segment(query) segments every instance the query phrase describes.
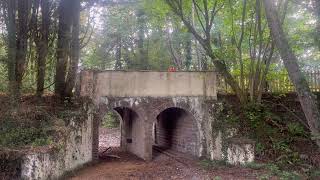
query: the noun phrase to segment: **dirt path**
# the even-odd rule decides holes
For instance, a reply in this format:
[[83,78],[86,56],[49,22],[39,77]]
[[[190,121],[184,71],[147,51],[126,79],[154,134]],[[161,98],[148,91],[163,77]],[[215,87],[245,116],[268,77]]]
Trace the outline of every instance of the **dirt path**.
[[[108,157],[104,155],[101,155],[100,162],[95,165],[88,167],[74,173],[70,180],[143,180],[170,180],[168,179],[177,180],[194,180],[225,179],[236,180],[241,179],[245,180],[252,179],[258,179],[260,173],[264,173],[255,170],[238,167],[223,167],[211,169],[207,169],[196,160],[193,160],[189,158],[184,158],[181,154],[178,158],[173,158],[161,153],[156,154],[152,162],[146,162],[131,154],[119,151],[119,148],[113,148],[106,154],[118,155],[120,159]],[[113,143],[117,144],[115,140],[114,136],[109,136],[110,134],[117,135],[117,130],[104,131],[105,132],[109,132],[107,137],[103,137],[104,142],[107,142],[108,137],[112,139],[110,144],[106,143],[100,143],[109,147]]]
[[110,128],[112,129],[104,128],[100,128],[99,131],[99,149],[105,149],[109,147],[119,147],[120,145],[120,128]]

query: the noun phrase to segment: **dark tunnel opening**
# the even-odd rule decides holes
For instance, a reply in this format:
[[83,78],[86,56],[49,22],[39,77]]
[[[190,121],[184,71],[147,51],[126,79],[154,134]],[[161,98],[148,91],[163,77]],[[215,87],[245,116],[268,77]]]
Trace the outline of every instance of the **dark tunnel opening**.
[[163,150],[171,150],[177,152],[181,152],[196,156],[197,152],[197,130],[196,126],[195,121],[192,115],[186,111],[180,108],[168,108],[162,112],[157,116],[157,120],[153,128],[154,132],[154,147]]

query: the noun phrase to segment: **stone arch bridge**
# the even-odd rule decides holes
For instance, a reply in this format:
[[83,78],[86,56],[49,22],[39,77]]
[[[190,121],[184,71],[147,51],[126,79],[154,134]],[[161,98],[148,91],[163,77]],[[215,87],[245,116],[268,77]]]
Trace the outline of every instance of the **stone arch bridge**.
[[[121,123],[121,148],[132,153],[145,160],[152,160],[153,147],[156,146],[189,154],[196,157],[204,157],[218,160],[229,158],[228,149],[224,141],[227,137],[231,136],[233,131],[226,130],[222,128],[219,118],[219,113],[221,113],[222,105],[217,98],[217,74],[214,72],[180,72],[120,71],[82,71],[80,78],[80,96],[91,97],[97,109],[95,119],[93,122],[93,155],[96,159],[98,155],[99,137],[99,125],[102,119],[108,111],[116,110],[122,119]],[[253,148],[247,145],[243,148],[239,150],[245,153]],[[251,155],[246,154],[243,158],[248,161],[252,161]]]

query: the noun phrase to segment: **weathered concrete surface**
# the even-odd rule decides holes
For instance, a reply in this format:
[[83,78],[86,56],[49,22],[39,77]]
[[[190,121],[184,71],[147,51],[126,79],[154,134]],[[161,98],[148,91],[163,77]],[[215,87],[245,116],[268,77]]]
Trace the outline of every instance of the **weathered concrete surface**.
[[[105,114],[109,111],[115,110],[122,116],[121,129],[121,148],[130,152],[145,160],[152,160],[152,155],[153,145],[157,144],[169,147],[175,150],[188,153],[198,157],[203,157],[215,160],[227,160],[228,157],[232,157],[236,161],[242,161],[242,159],[236,159],[234,155],[228,156],[228,152],[226,139],[229,137],[224,121],[219,120],[221,110],[223,105],[217,100],[216,81],[216,73],[212,72],[141,72],[109,71],[104,72],[86,71],[81,72],[81,79],[80,96],[90,97],[94,102],[98,110],[95,119],[93,127],[93,153],[94,157],[98,157],[99,133],[99,125]],[[167,111],[173,108],[183,111],[184,116],[176,117],[174,113],[165,118],[162,113]],[[163,128],[168,124],[162,124],[164,119],[176,121],[174,130],[167,131],[173,127]],[[157,126],[158,134],[154,131]]]
[[54,179],[58,179],[66,173],[66,172],[71,171],[83,165],[92,161],[92,141],[93,109],[92,107],[87,110],[88,117],[82,121],[84,122],[79,122],[79,119],[71,119],[67,129],[70,130],[65,140],[61,140],[61,145],[60,149],[49,149],[44,151],[27,153],[22,159],[21,166],[21,177],[18,179],[32,180],[36,179],[39,180]]
[[175,96],[193,97],[198,96],[216,99],[217,95],[216,88],[216,72],[143,72],[109,71],[100,72],[88,71],[83,71],[81,74],[81,96],[99,97],[103,96],[114,97],[177,97]]
[[[187,124],[191,125],[190,132],[179,131],[179,128],[175,129],[180,132],[179,136],[176,140],[176,149],[186,152],[188,152],[197,157],[204,157],[211,158],[212,152],[223,153],[215,143],[217,137],[213,137],[212,127],[212,123],[217,122],[215,120],[215,116],[210,114],[208,109],[220,105],[214,100],[210,100],[200,97],[176,97],[160,98],[146,97],[126,98],[104,97],[100,97],[99,110],[97,118],[97,122],[101,120],[107,112],[120,107],[134,111],[138,116],[138,118],[134,118],[133,121],[140,121],[139,126],[131,126],[132,130],[127,130],[126,134],[122,134],[122,141],[121,145],[126,147],[131,146],[133,150],[126,148],[125,149],[135,154],[143,159],[148,160],[152,159],[152,147],[155,143],[153,126],[160,114],[170,108],[177,108],[182,110],[190,117],[186,118],[179,118],[175,120],[182,121],[188,121]],[[140,132],[137,134],[132,134],[132,143],[122,142],[127,139],[127,134],[132,131]],[[122,114],[123,122],[131,121]],[[122,129],[127,129],[127,123],[122,124]],[[94,141],[98,141],[98,133],[95,133],[97,137],[93,137]],[[186,139],[185,136],[192,142],[185,143]],[[95,130],[99,127],[97,123]],[[184,128],[184,126],[180,126],[180,128]],[[135,142],[140,142],[137,144],[133,143]],[[98,149],[97,145],[94,149]]]
[[254,142],[249,140],[240,139],[236,138],[237,139],[232,139],[228,140],[227,157],[227,161],[229,164],[236,165],[244,165],[253,162],[255,157],[254,152],[255,152],[254,147]]

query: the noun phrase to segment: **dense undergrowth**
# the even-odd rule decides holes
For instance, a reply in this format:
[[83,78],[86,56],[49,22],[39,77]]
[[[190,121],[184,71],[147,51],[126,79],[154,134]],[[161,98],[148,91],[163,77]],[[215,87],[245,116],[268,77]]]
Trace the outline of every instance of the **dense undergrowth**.
[[34,147],[51,145],[60,140],[66,131],[65,127],[67,123],[65,116],[69,116],[71,117],[74,115],[72,109],[76,108],[77,104],[66,102],[60,102],[54,99],[56,98],[50,96],[39,99],[35,97],[23,97],[19,106],[14,108],[9,108],[11,107],[6,96],[1,96],[0,99],[1,103],[0,110],[0,147],[19,149],[29,147]]
[[276,175],[288,177],[283,179],[299,179],[299,173],[311,177],[316,176],[320,179],[320,172],[318,169],[320,166],[320,154],[318,148],[312,140],[309,130],[298,100],[294,95],[276,95],[272,96],[264,97],[262,104],[249,104],[240,110],[234,102],[227,101],[226,103],[229,107],[225,108],[226,120],[229,123],[238,128],[242,136],[248,137],[256,142],[255,150],[256,148],[256,160],[264,164],[261,168],[267,168]]

